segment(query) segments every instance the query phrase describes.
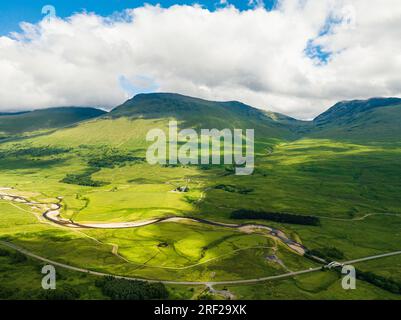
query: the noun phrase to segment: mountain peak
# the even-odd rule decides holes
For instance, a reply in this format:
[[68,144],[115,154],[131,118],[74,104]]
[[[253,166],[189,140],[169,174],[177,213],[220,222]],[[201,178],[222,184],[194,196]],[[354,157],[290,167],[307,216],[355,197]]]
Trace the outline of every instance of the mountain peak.
[[139,101],[153,99],[157,98],[174,99],[187,98],[198,99],[176,93],[164,92],[155,92],[153,93],[141,93],[137,94],[127,101]]
[[393,97],[387,98],[376,97],[365,100],[358,100],[342,101],[337,103],[332,107],[314,119],[314,123],[319,126],[331,123],[334,123],[342,120],[349,121],[360,115],[360,114],[377,108],[401,105],[401,99]]
[[149,94],[139,94],[114,109],[110,112],[109,117],[114,118],[125,117],[133,119],[174,119],[178,120],[183,128],[214,128],[218,129],[233,128],[242,128],[253,129],[262,135],[266,136],[274,136],[285,137],[293,135],[292,131],[284,126],[278,119],[283,117],[278,115],[273,116],[267,112],[250,106],[237,101],[227,101],[223,102],[206,100],[173,93],[153,93]]
[[125,105],[129,105],[135,103],[155,101],[164,102],[173,101],[190,103],[205,104],[211,103],[228,104],[237,105],[235,106],[251,107],[241,102],[237,101],[216,101],[208,100],[196,97],[189,96],[177,93],[165,92],[159,92],[155,93],[141,93],[136,95],[121,105],[115,108],[114,110],[121,107]]
[[257,109],[237,101],[225,101],[223,102],[207,100],[188,96],[176,93],[147,93],[145,94],[139,94],[128,100],[121,105],[113,109],[110,115],[113,116],[159,116],[173,116],[184,113],[193,112],[193,113],[211,111],[220,109],[226,109],[226,111],[248,112],[259,113],[264,113],[264,111]]

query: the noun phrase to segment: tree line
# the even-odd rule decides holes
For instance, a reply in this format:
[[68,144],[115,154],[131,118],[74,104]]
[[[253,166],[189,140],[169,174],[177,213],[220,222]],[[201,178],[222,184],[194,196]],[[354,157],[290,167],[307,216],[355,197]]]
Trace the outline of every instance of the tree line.
[[119,279],[109,276],[111,277],[105,277],[101,279],[96,280],[96,286],[101,289],[102,293],[113,300],[144,300],[167,299],[169,295],[167,290],[163,283],[152,283],[141,281],[130,280],[124,279]]
[[320,220],[318,217],[299,215],[288,213],[269,212],[263,211],[258,211],[246,209],[241,209],[232,212],[230,216],[233,219],[245,220],[250,219],[261,220],[265,220],[277,222],[281,223],[294,224],[304,225],[319,226],[320,224]]

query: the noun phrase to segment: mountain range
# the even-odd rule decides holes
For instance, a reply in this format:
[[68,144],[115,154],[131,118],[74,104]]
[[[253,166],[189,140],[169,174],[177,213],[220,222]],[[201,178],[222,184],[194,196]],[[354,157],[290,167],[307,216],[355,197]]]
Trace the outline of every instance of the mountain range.
[[339,102],[317,117],[312,121],[302,121],[277,113],[260,110],[236,101],[222,102],[216,102],[170,93],[154,93],[152,94],[139,94],[107,113],[99,109],[79,107],[64,107],[9,114],[5,113],[0,114],[0,132],[5,137],[52,129],[65,129],[52,134],[60,134],[68,141],[78,140],[105,141],[112,139],[119,144],[143,133],[146,129],[156,125],[164,127],[167,123],[166,119],[178,119],[182,128],[253,128],[258,139],[295,139],[306,137],[372,142],[379,141],[398,141],[401,137],[401,98],[374,98],[367,100],[356,100]]

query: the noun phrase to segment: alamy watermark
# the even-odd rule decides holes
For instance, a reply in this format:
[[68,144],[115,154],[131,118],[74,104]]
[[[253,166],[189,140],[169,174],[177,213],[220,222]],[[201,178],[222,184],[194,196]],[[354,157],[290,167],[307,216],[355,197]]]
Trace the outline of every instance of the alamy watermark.
[[334,261],[325,266],[325,268],[330,270],[332,269],[341,268],[341,274],[343,275],[341,281],[341,285],[344,290],[355,290],[356,288],[356,271],[355,267],[351,265],[347,265]]
[[356,270],[354,266],[350,265],[343,265],[341,273],[344,275],[342,279],[342,288],[345,290],[355,290],[356,288]]
[[56,290],[56,270],[54,266],[50,265],[46,265],[42,268],[41,272],[45,275],[42,279],[41,285],[44,290]]
[[56,17],[56,10],[54,6],[52,5],[45,5],[44,7],[43,5],[41,12],[44,16],[43,20],[49,22],[51,21],[51,19]]
[[[146,138],[147,142],[155,142],[147,149],[146,158],[148,163],[152,165],[159,164],[164,164],[175,165],[179,163],[183,165],[207,165],[211,164],[216,165],[235,165],[235,175],[251,175],[254,170],[254,129],[246,129],[245,132],[241,129],[225,129],[221,130],[215,129],[201,129],[199,133],[192,129],[184,129],[178,132],[178,125],[176,121],[169,121],[168,135],[161,129],[153,129],[148,132]],[[221,140],[223,140],[223,150],[221,144]]]

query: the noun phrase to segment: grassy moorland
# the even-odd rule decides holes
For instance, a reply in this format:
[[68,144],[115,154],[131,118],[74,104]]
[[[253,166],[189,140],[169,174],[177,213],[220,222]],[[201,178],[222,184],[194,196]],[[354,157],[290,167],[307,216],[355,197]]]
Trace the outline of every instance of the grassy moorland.
[[[256,124],[256,167],[253,176],[235,176],[230,166],[151,166],[143,160],[148,144],[145,140],[146,131],[156,127],[166,130],[169,118],[155,107],[159,101],[159,97],[145,115],[143,101],[128,103],[112,115],[36,137],[4,142],[0,146],[0,187],[13,187],[8,192],[42,203],[62,203],[61,216],[79,223],[110,223],[144,221],[155,218],[175,216],[200,218],[223,223],[257,223],[279,229],[292,239],[313,250],[335,247],[348,260],[400,250],[401,204],[399,198],[401,189],[399,160],[401,156],[401,145],[396,142],[368,142],[297,136],[297,128],[282,124],[291,120],[271,116],[234,104],[223,105],[200,102],[203,111],[196,115],[196,107],[191,109],[191,117],[176,113],[197,101],[183,99],[168,105],[168,114],[179,121],[181,128],[186,124],[219,127],[240,125],[245,128]],[[104,273],[149,279],[200,282],[211,282],[259,278],[320,266],[292,250],[281,241],[263,232],[244,232],[237,229],[186,221],[167,222],[126,229],[75,229],[61,226],[43,219],[41,211],[25,204],[0,199],[0,240],[10,242],[40,256],[62,263]],[[358,289],[351,292],[342,291],[340,277],[335,272],[325,271],[253,285],[226,285],[236,298],[265,299],[349,299],[400,298],[394,294],[364,281],[358,281]],[[232,213],[239,210],[314,217],[320,222],[315,225],[305,225],[273,219],[232,219]],[[10,256],[0,257],[0,277],[5,280],[8,274],[16,275],[20,272],[37,282],[40,277],[36,263],[30,259],[16,266],[8,267]],[[361,264],[359,268],[401,281],[399,274],[399,258],[393,257]],[[78,296],[83,299],[104,297],[94,283],[95,277],[71,271],[61,271],[67,283],[91,286],[87,293]],[[204,286],[167,285],[171,298],[199,298]],[[208,116],[213,108],[222,108],[214,119]],[[178,187],[188,186],[188,192],[178,192]],[[234,110],[226,118],[222,117],[230,108]],[[4,281],[6,287],[13,283],[10,279]]]

